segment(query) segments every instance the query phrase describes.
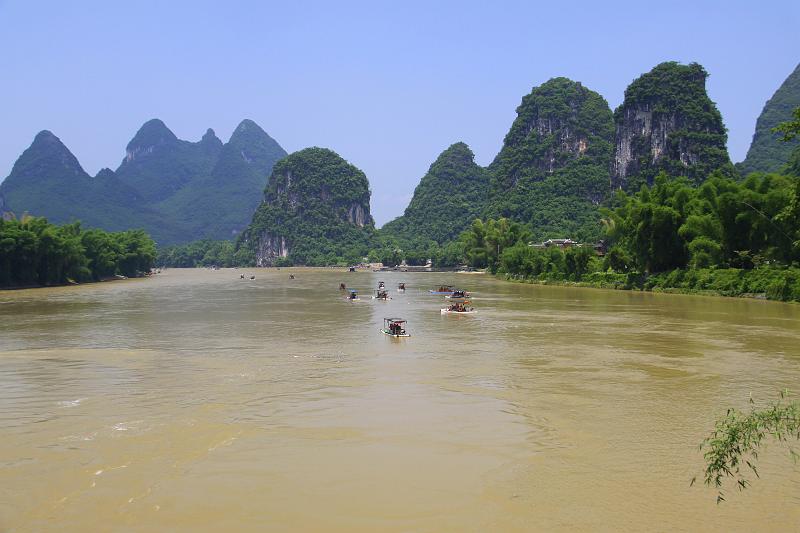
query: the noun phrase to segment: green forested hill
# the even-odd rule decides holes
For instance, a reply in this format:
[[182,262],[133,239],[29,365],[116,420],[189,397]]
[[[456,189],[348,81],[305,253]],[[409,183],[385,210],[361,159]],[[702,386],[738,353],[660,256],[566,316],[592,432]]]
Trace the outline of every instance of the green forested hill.
[[481,216],[487,204],[489,180],[488,172],[474,162],[474,154],[465,143],[460,142],[452,145],[439,155],[415,189],[412,199],[403,216],[385,224],[379,232],[402,243],[434,241],[440,244],[453,240],[477,218]]
[[626,89],[624,103],[614,111],[616,126],[615,153],[612,171],[612,187],[636,192],[643,183],[652,184],[655,176],[662,171],[672,176],[686,176],[695,183],[701,183],[713,170],[726,169],[729,174],[732,170],[726,146],[727,134],[720,113],[706,93],[705,84],[708,74],[702,66],[696,63],[685,65],[674,62],[664,62],[633,81]]
[[210,128],[200,141],[195,143],[178,139],[160,119],[152,119],[143,125],[126,147],[126,155],[116,172],[119,179],[137,191],[146,201],[154,203],[168,198],[190,182],[210,173],[223,147],[222,143]]
[[258,203],[274,162],[286,155],[285,151],[254,122],[245,119],[237,128],[228,143],[223,145],[211,129],[196,143],[180,140],[157,118],[143,125],[128,145],[125,158],[116,172],[104,168],[95,178],[88,175],[71,152],[50,132],[44,131],[37,135],[32,145],[20,156],[11,173],[0,185],[0,207],[19,216],[26,212],[59,223],[81,220],[85,226],[114,231],[135,227],[142,227],[161,244],[186,242],[203,238],[222,239],[232,237],[247,226]]
[[278,162],[274,167],[264,194],[264,200],[258,208],[250,225],[239,241],[239,247],[251,250],[259,267],[287,262],[306,265],[333,264],[341,260],[356,262],[369,251],[375,237],[374,222],[370,213],[370,195],[369,184],[363,172],[329,149],[312,147],[294,153]]
[[[283,148],[254,122],[250,120],[244,120],[238,126],[227,143],[217,150],[210,145],[205,148],[205,154],[215,153],[213,166],[204,167],[202,172],[196,174],[173,194],[156,203],[155,207],[161,212],[169,214],[176,224],[186,228],[189,233],[212,239],[226,239],[233,238],[246,227],[260,202],[265,184],[275,162],[287,155]],[[205,165],[206,158],[202,154],[202,145],[201,154],[194,160]],[[214,133],[209,130],[201,144]]]
[[38,133],[32,144],[17,160],[10,174],[0,185],[0,194],[4,199],[4,210],[14,212],[20,217],[25,213],[44,215],[52,222],[59,224],[80,220],[84,222],[84,226],[105,228],[110,231],[118,231],[128,229],[135,225],[131,221],[136,221],[141,225],[159,226],[163,224],[163,216],[145,206],[141,197],[134,189],[119,181],[113,172],[103,168],[94,179],[85,172],[76,158],[54,134],[46,130]]
[[493,217],[503,216],[530,225],[536,238],[569,236],[589,240],[597,238],[601,234],[597,206],[608,196],[609,186],[608,170],[612,155],[614,130],[611,110],[603,97],[579,83],[565,78],[553,78],[526,95],[517,109],[517,117],[505,138],[502,149],[490,166],[491,182],[490,200],[486,215]]
[[800,106],[800,63],[791,74],[790,74],[765,105],[757,120],[755,132],[745,160],[735,165],[741,174],[745,175],[751,172],[779,172],[790,160],[792,152],[800,146],[800,138],[789,142],[782,142],[780,134],[772,131],[779,123],[791,120],[793,110]]

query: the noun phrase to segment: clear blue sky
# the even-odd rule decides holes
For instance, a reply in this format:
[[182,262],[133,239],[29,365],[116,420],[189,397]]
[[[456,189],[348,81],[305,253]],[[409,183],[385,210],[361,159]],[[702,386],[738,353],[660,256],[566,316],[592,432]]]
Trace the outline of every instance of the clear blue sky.
[[488,164],[498,151],[522,96],[552,76],[567,76],[602,94],[613,108],[620,104],[626,85],[661,61],[701,62],[711,75],[707,86],[729,129],[729,148],[734,162],[744,158],[761,107],[800,60],[800,5],[799,1],[543,2],[378,2],[200,2],[28,1],[0,0],[0,176],[5,176],[39,130],[51,129],[73,152],[91,175],[103,167],[117,168],[127,144],[143,121],[158,116],[181,138],[197,141],[209,126],[225,141],[241,118],[253,118],[289,152],[314,145],[332,148],[365,172],[371,183],[373,212],[379,224],[402,213],[418,181],[441,151],[458,140],[470,144],[480,164]]

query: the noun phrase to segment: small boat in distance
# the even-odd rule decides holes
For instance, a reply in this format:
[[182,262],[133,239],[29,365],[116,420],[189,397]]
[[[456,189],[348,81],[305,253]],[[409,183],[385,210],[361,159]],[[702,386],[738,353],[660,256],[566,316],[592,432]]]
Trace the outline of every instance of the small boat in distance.
[[384,289],[385,287],[385,283],[383,281],[379,281],[378,284],[378,289]]
[[350,289],[348,296],[345,298],[349,301],[359,301],[360,299],[358,295],[356,290]]
[[380,330],[385,334],[395,338],[406,337],[410,337],[405,328],[406,320],[399,318],[384,318],[384,327]]
[[477,312],[473,307],[469,307],[470,301],[465,301],[461,302],[455,302],[446,308],[441,309],[441,314],[473,314]]
[[376,293],[373,297],[373,299],[388,301],[390,298],[387,291],[384,289],[379,289],[374,292]]
[[349,267],[349,272],[355,272],[356,270],[354,266],[350,266],[352,267]]
[[467,298],[470,294],[470,293],[464,290],[456,289],[452,292],[452,294],[445,296],[445,298],[452,299],[462,299]]
[[398,284],[398,289],[397,287],[398,292],[402,292],[406,290],[405,284],[406,283],[402,282]]
[[450,295],[455,291],[454,287],[449,285],[441,285],[438,289],[434,290],[429,290],[429,293],[433,294],[437,294]]
[[290,280],[294,280],[295,278],[296,277],[292,274],[290,274],[289,278]]

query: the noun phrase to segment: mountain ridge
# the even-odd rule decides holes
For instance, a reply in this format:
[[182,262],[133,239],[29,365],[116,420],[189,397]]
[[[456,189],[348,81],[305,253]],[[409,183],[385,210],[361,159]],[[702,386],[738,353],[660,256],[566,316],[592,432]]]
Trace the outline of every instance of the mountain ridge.
[[185,242],[205,238],[220,239],[234,237],[248,225],[273,164],[287,154],[279,144],[250,119],[244,119],[237,127],[228,143],[223,143],[210,127],[198,142],[181,140],[159,119],[150,119],[140,127],[126,146],[125,155],[115,171],[104,167],[92,178],[72,153],[51,131],[41,130],[15,163],[10,174],[0,185],[1,209],[20,215],[25,212],[46,217],[57,224],[79,219],[87,226],[114,231],[133,226],[143,227],[161,243]]
[[781,141],[781,134],[771,130],[782,122],[791,120],[793,110],[800,106],[800,62],[794,69],[786,78],[767,101],[757,119],[754,133],[751,142],[744,160],[736,164],[737,170],[744,175],[754,172],[779,172],[792,160],[792,152],[800,147],[800,139],[787,142]]

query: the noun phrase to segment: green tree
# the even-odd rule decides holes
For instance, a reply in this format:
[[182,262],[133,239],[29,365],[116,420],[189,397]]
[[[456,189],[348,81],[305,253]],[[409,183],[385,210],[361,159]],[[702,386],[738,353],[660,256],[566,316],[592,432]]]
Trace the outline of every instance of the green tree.
[[[792,440],[800,440],[800,403],[796,401],[786,401],[786,393],[782,392],[779,399],[767,408],[757,409],[751,397],[751,411],[747,414],[733,408],[729,409],[724,417],[717,420],[715,428],[701,445],[706,463],[704,478],[705,484],[718,489],[717,503],[724,501],[723,484],[730,477],[741,491],[751,485],[746,476],[747,471],[759,476],[756,463],[762,445],[767,438],[784,444]],[[798,455],[790,447],[790,455],[796,462]]]

